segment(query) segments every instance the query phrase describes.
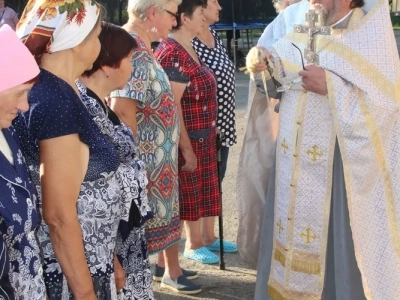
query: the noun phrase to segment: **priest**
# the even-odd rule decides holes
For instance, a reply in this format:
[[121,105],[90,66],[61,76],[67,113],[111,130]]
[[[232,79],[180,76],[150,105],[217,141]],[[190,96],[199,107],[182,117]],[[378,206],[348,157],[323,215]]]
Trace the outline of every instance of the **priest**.
[[[311,9],[306,15],[306,24],[295,25],[293,32],[276,42],[270,51],[260,47],[284,90],[280,105],[280,118],[275,157],[266,202],[260,251],[255,300],[271,299],[376,300],[400,299],[400,172],[400,63],[390,18],[387,0],[344,0],[310,0]],[[254,72],[263,71],[267,68],[263,62],[248,66]]]

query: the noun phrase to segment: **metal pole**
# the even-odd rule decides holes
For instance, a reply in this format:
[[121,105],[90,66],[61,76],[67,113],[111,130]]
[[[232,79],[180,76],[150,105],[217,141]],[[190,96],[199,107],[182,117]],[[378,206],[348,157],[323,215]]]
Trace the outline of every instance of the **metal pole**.
[[398,0],[392,0],[391,6],[392,4],[391,12],[393,16],[400,16],[400,1]]
[[220,169],[221,155],[221,148],[222,144],[221,142],[221,138],[219,134],[217,134],[217,142],[216,140],[217,148],[217,161],[218,179],[218,183],[220,194],[220,202],[221,210],[220,215],[218,219],[219,224],[219,228],[220,250],[220,265],[219,263],[220,270],[225,270],[224,253],[223,241],[224,237],[223,230],[223,217],[222,186],[222,181]]

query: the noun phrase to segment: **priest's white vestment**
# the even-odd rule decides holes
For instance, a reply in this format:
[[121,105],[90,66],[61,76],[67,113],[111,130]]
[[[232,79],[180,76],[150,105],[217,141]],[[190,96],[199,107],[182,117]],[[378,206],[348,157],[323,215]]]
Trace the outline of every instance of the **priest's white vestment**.
[[[328,94],[323,96],[310,92],[305,92],[298,86],[284,93],[280,107],[280,121],[276,152],[276,168],[269,186],[258,265],[256,300],[276,299],[305,300],[321,299],[338,300],[385,300],[400,299],[400,63],[386,0],[367,1],[366,14],[359,8],[353,10],[345,28],[334,29],[331,36],[316,36],[316,46],[320,66],[326,70]],[[292,43],[303,49],[307,46],[307,34],[292,33],[275,43],[272,52],[277,77],[284,81],[295,77],[301,67],[300,55]],[[344,280],[348,273],[354,275]]]

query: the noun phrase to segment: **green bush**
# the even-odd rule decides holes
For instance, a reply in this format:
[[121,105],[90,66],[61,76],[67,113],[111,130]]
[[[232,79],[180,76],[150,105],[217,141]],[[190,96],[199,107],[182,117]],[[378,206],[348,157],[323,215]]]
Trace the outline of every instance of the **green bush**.
[[400,16],[392,16],[392,20],[393,28],[396,29],[400,29]]

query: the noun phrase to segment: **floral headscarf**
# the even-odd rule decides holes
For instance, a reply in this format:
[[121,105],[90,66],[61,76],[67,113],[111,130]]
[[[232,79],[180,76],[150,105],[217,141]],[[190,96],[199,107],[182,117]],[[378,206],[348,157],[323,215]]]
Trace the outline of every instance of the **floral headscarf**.
[[17,34],[20,38],[34,55],[39,54],[56,52],[72,48],[78,45],[87,37],[94,27],[99,17],[100,9],[99,5],[93,0],[29,0],[25,9],[17,26]]

